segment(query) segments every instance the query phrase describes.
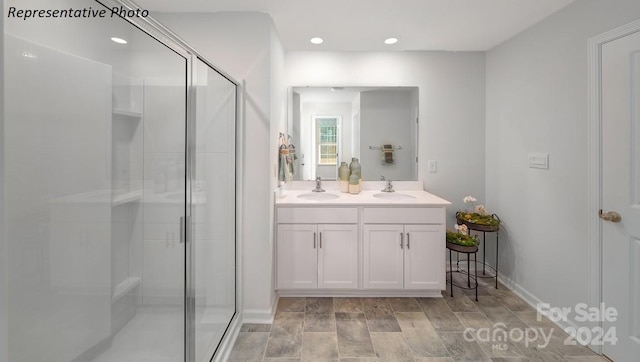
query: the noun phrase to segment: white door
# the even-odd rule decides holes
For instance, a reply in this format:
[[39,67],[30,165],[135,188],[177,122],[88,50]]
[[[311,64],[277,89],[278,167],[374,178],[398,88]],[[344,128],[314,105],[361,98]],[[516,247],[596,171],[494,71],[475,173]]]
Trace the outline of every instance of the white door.
[[318,288],[349,288],[356,289],[358,285],[358,238],[357,225],[353,224],[342,224],[340,225],[318,225],[318,232],[319,236],[318,245]]
[[310,224],[279,224],[277,230],[277,271],[277,289],[299,289],[316,288],[318,284],[317,275],[317,238],[316,225]]
[[369,224],[364,226],[364,288],[371,289],[399,289],[403,288],[404,229],[402,225],[383,225]]
[[404,289],[445,289],[445,258],[441,257],[445,254],[444,229],[444,225],[405,225],[404,229],[405,233],[404,285]]
[[618,212],[622,219],[618,222],[603,220],[602,231],[602,299],[606,306],[616,308],[619,314],[615,320],[603,321],[604,331],[616,331],[617,343],[604,343],[602,351],[608,357],[616,361],[635,361],[640,355],[640,33],[635,33],[602,45],[602,207],[605,214],[611,211]]

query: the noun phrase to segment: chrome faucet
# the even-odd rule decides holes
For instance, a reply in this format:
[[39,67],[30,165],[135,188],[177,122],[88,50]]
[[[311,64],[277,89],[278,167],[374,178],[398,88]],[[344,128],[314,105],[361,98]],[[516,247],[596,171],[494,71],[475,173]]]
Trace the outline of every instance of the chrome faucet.
[[315,180],[316,181],[316,185],[315,189],[312,190],[312,192],[325,192],[325,191],[322,187],[321,177],[317,176]]
[[385,188],[380,191],[383,192],[395,192],[394,188],[393,190],[392,180],[388,180],[387,179]]

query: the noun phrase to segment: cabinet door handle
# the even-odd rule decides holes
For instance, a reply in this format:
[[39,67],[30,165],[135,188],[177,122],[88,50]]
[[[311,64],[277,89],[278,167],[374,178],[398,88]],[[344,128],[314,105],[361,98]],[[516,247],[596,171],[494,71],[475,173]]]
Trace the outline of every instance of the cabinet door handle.
[[316,249],[316,232],[314,232],[313,243],[313,248]]
[[400,246],[402,250],[403,248],[403,240],[404,234],[402,233],[400,233]]
[[319,248],[322,248],[322,232],[320,232],[319,235]]
[[407,233],[407,249],[410,249],[410,235],[411,234]]

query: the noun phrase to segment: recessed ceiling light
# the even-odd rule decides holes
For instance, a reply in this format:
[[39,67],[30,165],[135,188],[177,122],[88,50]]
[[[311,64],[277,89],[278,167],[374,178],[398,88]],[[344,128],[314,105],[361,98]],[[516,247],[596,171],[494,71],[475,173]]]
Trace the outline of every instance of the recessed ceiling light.
[[314,37],[310,39],[310,42],[314,44],[321,44],[323,43],[323,39],[319,37]]
[[115,37],[111,37],[111,40],[119,44],[127,44],[127,41],[121,38]]
[[388,45],[390,45],[394,44],[398,42],[398,38],[392,37],[390,38],[388,38],[384,40],[384,43]]

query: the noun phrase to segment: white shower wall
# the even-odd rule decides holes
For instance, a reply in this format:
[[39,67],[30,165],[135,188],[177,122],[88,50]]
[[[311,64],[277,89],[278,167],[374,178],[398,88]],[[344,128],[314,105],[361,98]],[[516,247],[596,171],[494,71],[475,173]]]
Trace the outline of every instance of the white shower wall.
[[[103,257],[110,254],[111,220],[110,167],[105,167],[105,162],[94,162],[110,154],[111,84],[111,66],[60,52],[11,36],[5,36],[6,68],[14,70],[6,73],[5,88],[12,90],[6,94],[5,127],[5,177],[7,221],[7,253],[11,256],[9,268],[8,309],[13,312],[8,315],[10,358],[17,360],[71,360],[86,349],[86,345],[94,345],[111,334],[111,287],[110,258]],[[74,85],[60,89],[63,84]]]

